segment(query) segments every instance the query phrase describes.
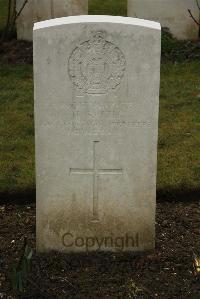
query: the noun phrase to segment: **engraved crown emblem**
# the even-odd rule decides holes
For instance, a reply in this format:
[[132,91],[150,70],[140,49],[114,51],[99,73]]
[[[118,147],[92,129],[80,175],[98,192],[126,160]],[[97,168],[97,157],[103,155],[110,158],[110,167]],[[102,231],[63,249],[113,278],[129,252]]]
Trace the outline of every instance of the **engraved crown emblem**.
[[69,75],[72,81],[76,88],[83,93],[94,94],[103,94],[107,93],[110,89],[115,89],[120,83],[125,71],[126,65],[125,57],[120,49],[112,43],[106,40],[106,36],[105,32],[99,31],[101,32],[95,32],[90,39],[82,43],[77,47],[73,50],[69,58],[69,62],[68,67]]

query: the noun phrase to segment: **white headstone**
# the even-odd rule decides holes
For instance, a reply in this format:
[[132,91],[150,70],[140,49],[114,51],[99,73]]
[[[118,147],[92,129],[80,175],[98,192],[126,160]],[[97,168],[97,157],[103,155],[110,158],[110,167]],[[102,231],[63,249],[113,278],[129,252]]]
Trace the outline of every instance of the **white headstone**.
[[128,0],[128,16],[133,17],[142,18],[156,21],[160,21],[162,27],[166,27],[170,29],[171,33],[177,38],[181,40],[188,39],[198,39],[199,35],[199,29],[189,14],[188,9],[190,9],[194,17],[199,21],[199,11],[196,0]]
[[[33,26],[35,22],[37,22],[54,18],[71,16],[74,15],[84,15],[88,14],[88,0],[28,0],[28,1],[17,20],[17,36],[18,40],[25,40],[32,41],[33,36]],[[17,12],[19,12],[26,0],[17,0],[16,4],[16,8]]]
[[37,247],[39,251],[58,250],[64,251],[107,250],[141,251],[154,248],[156,189],[157,148],[158,126],[160,60],[160,24],[153,22],[130,18],[103,16],[82,16],[57,19],[34,24],[34,67],[35,101],[36,159],[37,209]]

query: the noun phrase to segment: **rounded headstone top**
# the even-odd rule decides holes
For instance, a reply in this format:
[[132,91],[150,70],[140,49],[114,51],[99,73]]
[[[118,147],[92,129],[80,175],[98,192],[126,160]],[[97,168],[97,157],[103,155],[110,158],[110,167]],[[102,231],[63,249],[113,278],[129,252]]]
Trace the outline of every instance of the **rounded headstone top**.
[[114,16],[94,15],[84,15],[80,16],[74,16],[58,18],[48,20],[40,22],[35,23],[34,26],[33,30],[37,30],[46,28],[50,27],[54,27],[64,25],[70,24],[89,23],[112,23],[129,25],[138,26],[154,29],[158,30],[162,30],[161,29],[160,23],[152,21],[135,18],[128,17]]

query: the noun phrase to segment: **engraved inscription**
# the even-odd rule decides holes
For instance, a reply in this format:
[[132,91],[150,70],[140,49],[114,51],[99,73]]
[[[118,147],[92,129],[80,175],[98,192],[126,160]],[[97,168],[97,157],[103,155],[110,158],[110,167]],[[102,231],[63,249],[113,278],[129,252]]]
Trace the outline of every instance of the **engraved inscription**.
[[69,58],[68,69],[70,78],[77,89],[83,93],[94,94],[106,94],[109,90],[114,89],[119,85],[123,77],[125,71],[126,65],[125,57],[122,52],[117,46],[110,42],[106,40],[106,36],[104,32],[95,32],[92,37],[88,40],[84,42],[74,49]]
[[94,168],[90,169],[70,168],[70,174],[88,175],[92,175],[93,177],[93,217],[92,221],[99,221],[98,202],[98,194],[99,176],[102,175],[114,175],[123,174],[122,169],[99,169],[97,165],[97,152],[96,148],[99,141],[94,141],[93,144],[93,167]]
[[107,102],[97,101],[99,100],[94,98],[90,106],[90,100],[86,101],[84,97],[80,100],[76,102],[75,109],[72,108],[72,104],[70,102],[69,104],[65,103],[60,107],[59,107],[62,111],[64,117],[58,117],[57,112],[55,115],[55,108],[54,111],[54,120],[51,114],[46,114],[44,119],[42,119],[41,126],[46,129],[55,128],[58,126],[62,126],[65,131],[65,135],[74,135],[97,136],[120,135],[126,133],[131,130],[133,135],[133,131],[142,129],[147,130],[151,129],[157,123],[151,118],[147,119],[140,117],[136,114],[132,116],[136,108],[135,103],[128,102],[118,103],[115,101],[111,102]]

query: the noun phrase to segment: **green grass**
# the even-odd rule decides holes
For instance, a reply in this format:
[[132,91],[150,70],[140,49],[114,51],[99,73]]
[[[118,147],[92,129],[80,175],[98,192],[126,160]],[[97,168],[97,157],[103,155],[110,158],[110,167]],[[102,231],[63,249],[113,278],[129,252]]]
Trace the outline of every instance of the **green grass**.
[[0,66],[0,109],[1,113],[0,118],[0,145],[1,149],[0,166],[1,171],[0,176],[0,193],[23,192],[27,189],[31,189],[34,188],[35,181],[34,176],[34,139],[33,116],[33,91],[32,70],[32,66],[28,65],[22,66]]
[[200,62],[189,62],[191,63],[175,64],[177,65],[167,64],[162,65],[161,80],[160,103],[159,141],[158,156],[158,176],[157,185],[158,189],[167,191],[170,190],[175,190],[180,192],[186,190],[194,190],[199,188],[200,178],[200,157],[199,153],[200,143],[200,117],[199,113],[200,109]]
[[0,32],[2,31],[6,23],[7,13],[8,0],[0,0]]
[[[168,63],[161,66],[161,76],[160,107],[159,136],[158,159],[158,169],[157,188],[162,192],[170,193],[188,190],[194,190],[199,188],[200,166],[199,145],[200,137],[200,123],[199,118],[200,104],[200,62],[191,62],[173,65]],[[1,123],[0,129],[1,141],[1,162],[0,166],[1,172],[0,176],[1,180],[0,193],[21,193],[35,188],[34,167],[34,140],[33,117],[33,90],[32,69],[31,65],[16,66],[12,65],[2,65],[0,68],[0,87]]]
[[127,0],[89,0],[89,14],[110,15],[117,15],[126,16],[127,14]]

